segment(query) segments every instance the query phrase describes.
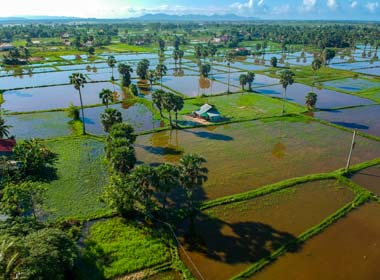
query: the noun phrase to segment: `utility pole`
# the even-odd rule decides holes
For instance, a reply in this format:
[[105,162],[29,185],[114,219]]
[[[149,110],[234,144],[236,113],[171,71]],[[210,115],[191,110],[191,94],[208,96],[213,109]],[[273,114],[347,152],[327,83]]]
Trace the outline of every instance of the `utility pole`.
[[346,167],[347,170],[350,166],[351,158],[353,150],[355,146],[355,141],[356,135],[357,133],[355,129],[353,133],[352,141],[349,154]]

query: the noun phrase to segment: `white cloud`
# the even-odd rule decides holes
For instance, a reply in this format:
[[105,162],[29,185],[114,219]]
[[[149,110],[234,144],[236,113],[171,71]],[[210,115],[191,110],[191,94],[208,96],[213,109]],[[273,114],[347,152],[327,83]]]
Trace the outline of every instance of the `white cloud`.
[[[248,0],[248,2],[236,2],[230,5],[231,8],[239,9],[240,10],[250,8],[248,9],[252,9],[254,5],[254,1],[252,0]],[[263,2],[263,0],[260,0],[260,2]]]
[[264,5],[264,0],[259,0],[257,4],[257,6],[259,6],[260,7]]
[[308,12],[314,10],[317,1],[315,0],[303,0],[303,3],[301,7],[301,11]]
[[366,2],[368,3],[364,6],[368,9],[369,12],[374,13],[377,9],[379,7],[379,3],[377,2]]
[[332,10],[333,10],[337,9],[339,5],[338,4],[336,0],[327,0],[327,7]]
[[289,13],[290,11],[290,6],[289,4],[286,4],[282,5],[273,7],[272,12],[271,10],[271,14],[276,15],[285,15]]
[[351,1],[350,6],[352,8],[356,8],[358,4],[358,2],[356,1]]

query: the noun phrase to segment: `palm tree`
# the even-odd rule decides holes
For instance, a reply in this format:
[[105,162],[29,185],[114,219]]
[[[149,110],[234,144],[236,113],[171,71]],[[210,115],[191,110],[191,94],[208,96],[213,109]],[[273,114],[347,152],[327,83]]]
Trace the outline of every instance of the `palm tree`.
[[185,53],[184,52],[183,50],[179,49],[178,51],[178,55],[180,67],[181,69],[182,58],[183,58]]
[[226,63],[227,61],[227,65],[229,69],[228,74],[228,88],[227,93],[230,93],[230,76],[231,70],[230,72],[231,67],[231,63],[233,63],[234,56],[232,52],[229,52],[225,55],[224,59]]
[[179,171],[177,167],[173,165],[165,163],[160,165],[159,165],[156,170],[158,177],[158,188],[162,193],[164,197],[163,198],[163,208],[166,209],[167,199],[169,192],[173,189],[178,186],[179,182]]
[[206,63],[207,64],[202,64],[201,69],[201,74],[203,78],[207,78],[208,77],[211,70],[211,68],[210,64]]
[[135,197],[138,199],[143,207],[143,211],[147,218],[149,217],[153,209],[154,204],[153,197],[154,191],[158,188],[159,181],[156,170],[148,165],[138,165],[129,176],[132,183],[131,188],[133,189]]
[[184,101],[183,97],[178,95],[174,95],[173,98],[174,105],[174,109],[173,109],[175,113],[176,125],[178,122],[178,112],[182,110],[184,106]]
[[315,109],[314,108],[317,101],[317,94],[313,92],[309,92],[306,97],[305,99],[305,103],[307,106],[309,110]]
[[111,81],[112,81],[116,80],[114,78],[114,67],[115,67],[117,62],[114,56],[113,57],[112,55],[107,58],[107,63],[109,67],[110,67],[112,72]]
[[157,77],[156,72],[153,70],[148,70],[147,74],[147,78],[150,84],[150,88],[152,89],[152,86],[155,81],[156,81]]
[[162,102],[163,104],[163,108],[168,112],[169,116],[169,122],[172,129],[173,127],[171,112],[172,111],[175,109],[175,98],[173,93],[169,92],[164,92]]
[[161,90],[162,88],[162,80],[163,76],[165,76],[167,72],[167,68],[163,63],[162,65],[161,63],[156,66],[156,73],[158,78],[160,78]]
[[320,69],[322,65],[322,61],[318,58],[317,58],[313,60],[312,64],[312,68],[314,72],[313,81],[313,87],[315,86],[316,72]]
[[0,139],[2,139],[9,136],[9,128],[13,127],[8,125],[7,124],[6,126],[5,121],[4,119],[0,117]]
[[177,65],[177,62],[179,58],[179,50],[177,49],[176,48],[173,52],[173,58],[175,62],[175,65]]
[[131,75],[130,75],[133,71],[132,67],[130,65],[121,63],[121,64],[118,65],[118,70],[120,74],[121,76],[122,74],[122,85],[126,87],[128,87],[131,83]]
[[161,118],[163,118],[162,110],[163,108],[163,96],[165,95],[165,91],[161,90],[157,90],[152,93],[152,100],[155,105],[159,110]]
[[102,104],[106,106],[107,109],[109,105],[109,103],[114,101],[114,96],[112,91],[108,89],[101,89],[103,90],[99,93],[99,97],[102,101]]
[[122,123],[122,121],[123,121],[121,112],[116,109],[112,108],[107,108],[100,116],[101,122],[104,129],[104,131],[108,133],[111,127],[116,123]]
[[292,85],[294,82],[294,78],[295,74],[290,70],[285,70],[281,72],[280,77],[280,83],[284,89],[283,103],[282,106],[282,115],[284,115],[285,111],[285,106],[284,101],[286,98],[286,92],[288,85]]
[[83,134],[86,134],[85,122],[84,113],[83,101],[82,99],[81,88],[83,88],[85,83],[87,83],[86,79],[82,73],[73,73],[70,77],[69,75],[70,83],[71,84],[73,84],[75,89],[77,90],[79,94],[81,107],[82,115],[83,130]]
[[278,60],[277,57],[271,57],[270,62],[271,66],[275,68],[277,67]]
[[239,81],[243,91],[245,90],[244,88],[247,83],[247,75],[245,74],[241,74],[239,77]]
[[251,71],[250,70],[247,74],[247,81],[250,93],[252,90],[252,84],[255,78],[255,73]]
[[188,207],[190,211],[191,224],[193,224],[195,211],[196,209],[194,203],[194,193],[198,187],[202,187],[203,183],[207,180],[207,175],[208,170],[202,166],[206,161],[204,158],[195,154],[188,154],[183,156],[180,160],[179,173],[180,171],[180,183],[181,187],[185,190],[187,198]]

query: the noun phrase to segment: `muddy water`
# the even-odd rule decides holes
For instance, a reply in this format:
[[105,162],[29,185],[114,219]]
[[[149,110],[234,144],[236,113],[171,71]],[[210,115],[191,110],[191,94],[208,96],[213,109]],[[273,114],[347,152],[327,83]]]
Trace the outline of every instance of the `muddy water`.
[[71,133],[71,129],[68,123],[71,119],[67,117],[67,112],[47,112],[45,113],[24,114],[16,115],[8,115],[2,116],[5,118],[7,125],[11,126],[10,130],[10,135],[16,136],[17,139],[42,138],[50,138],[68,135],[72,134]]
[[358,279],[375,280],[379,279],[380,271],[379,260],[380,262],[380,221],[379,217],[380,213],[380,204],[370,203],[355,210],[322,233],[309,240],[297,254],[288,253],[262,271],[251,278],[261,280],[268,279],[301,280],[305,279],[312,280],[322,279],[329,280],[354,280]]
[[[26,112],[38,110],[47,110],[59,108],[67,108],[71,102],[78,107],[80,103],[79,95],[72,85],[64,85],[62,86],[56,86],[19,90],[5,91],[3,95],[5,101],[2,107],[2,109],[19,112]],[[99,92],[104,88],[113,90],[113,84],[106,82],[100,83],[87,83],[82,90],[83,104],[86,105],[97,104],[101,103],[99,96]],[[120,88],[116,87],[116,91],[120,92]]]
[[[137,103],[127,108],[123,108],[124,105],[118,104],[111,105],[108,107],[118,109],[122,114],[123,121],[128,123],[132,125],[136,132],[151,130],[160,127],[161,120],[154,120],[152,112],[148,108],[141,104]],[[100,114],[104,113],[105,107],[101,106],[99,107],[87,108],[84,110],[86,127],[89,133],[97,135],[105,135],[103,127],[100,120]]]
[[[169,76],[163,78],[163,84],[174,90],[183,94],[190,97],[199,96],[203,94],[207,94],[207,95],[220,93],[227,92],[227,85],[208,79],[201,78],[198,76],[185,76],[181,77]],[[240,90],[232,85],[231,84],[230,91],[234,92]]]
[[373,166],[360,171],[355,174],[351,179],[356,183],[366,188],[378,196],[380,196],[380,166]]
[[[228,279],[245,269],[251,264],[261,259],[309,228],[317,224],[340,207],[352,200],[353,195],[349,189],[331,180],[308,183],[262,197],[247,201],[218,207],[205,211],[196,223],[195,228],[197,241],[184,238],[183,243],[189,255],[205,279]],[[190,269],[191,264],[186,263]],[[187,261],[182,255],[182,260]]]
[[[318,98],[316,105],[316,108],[323,109],[337,108],[350,106],[361,105],[365,105],[374,104],[374,102],[370,100],[351,95],[329,90],[323,89],[319,90],[314,88],[314,92],[317,94]],[[297,103],[301,105],[305,105],[305,97],[312,89],[311,87],[306,85],[296,83],[288,87],[287,92],[287,100]],[[280,98],[284,97],[283,96],[283,89],[281,85],[277,85],[273,86],[265,87],[255,89],[255,91],[264,94]]]
[[[300,122],[278,121],[270,122],[254,121],[215,127],[201,128],[177,131],[167,131],[141,136],[137,140],[136,151],[138,160],[148,164],[160,163],[165,161],[174,163],[178,162],[183,153],[197,153],[207,159],[206,166],[209,170],[208,179],[204,186],[204,194],[200,198],[211,199],[250,190],[268,184],[295,177],[315,173],[332,171],[345,166],[347,156],[350,148],[352,135],[350,133],[314,122]],[[380,143],[362,137],[358,137],[352,160],[353,164],[372,159],[380,156]]]
[[376,106],[359,107],[340,110],[332,110],[315,112],[314,117],[331,122],[335,124],[343,126],[352,129],[356,129],[368,134],[371,134],[380,137],[380,121],[379,123],[380,115],[380,105],[374,105]]

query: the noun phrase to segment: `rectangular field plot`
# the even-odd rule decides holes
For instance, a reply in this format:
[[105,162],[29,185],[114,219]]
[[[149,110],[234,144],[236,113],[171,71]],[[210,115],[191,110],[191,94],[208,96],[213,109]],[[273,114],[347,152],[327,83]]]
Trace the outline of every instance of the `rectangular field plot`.
[[380,105],[375,105],[373,106],[359,107],[340,110],[330,110],[314,112],[314,117],[342,126],[352,129],[356,129],[362,132],[376,136],[380,138]]
[[[147,164],[154,164],[167,161],[177,163],[184,153],[196,153],[204,157],[207,161],[206,166],[209,170],[208,179],[204,186],[204,193],[199,195],[199,199],[211,199],[250,190],[264,185],[299,176],[323,172],[329,172],[345,166],[353,134],[314,122],[309,122],[296,118],[286,119],[282,121],[255,121],[212,127],[161,132],[137,137],[136,150],[138,160]],[[362,137],[358,137],[351,164],[356,164],[364,161],[373,159],[380,156],[380,143]]]
[[359,91],[373,88],[378,87],[380,87],[380,83],[364,79],[356,79],[348,78],[346,79],[329,81],[322,84],[325,86],[332,87],[343,90],[348,91],[355,92]]
[[[168,77],[168,76],[163,78],[163,84],[168,87],[189,97],[200,96],[204,94],[210,95],[215,94],[227,92],[228,88],[226,84],[221,83],[208,79],[202,78],[198,76],[188,76],[176,77],[172,76]],[[230,91],[233,92],[239,91],[239,88],[235,87],[231,84]]]
[[380,259],[380,252],[379,248],[380,240],[380,204],[370,203],[359,208],[329,227],[325,231],[306,242],[300,251],[296,253],[288,253],[280,258],[274,263],[252,277],[252,279],[263,280],[282,279],[287,280],[302,279],[315,280],[319,279],[332,280],[354,280],[358,279],[375,280],[379,279],[380,271],[379,261]]
[[[314,88],[314,92],[316,93],[318,97],[316,105],[316,108],[323,109],[327,109],[345,107],[359,105],[365,105],[374,104],[374,102],[370,100],[363,98],[330,90],[324,89],[318,89]],[[308,92],[312,91],[311,87],[303,84],[295,83],[288,87],[287,92],[287,100],[294,102],[301,105],[305,105],[305,98]],[[279,98],[283,98],[283,89],[281,85],[274,85],[274,86],[255,88],[255,92]]]
[[[233,204],[217,207],[204,211],[195,223],[195,241],[186,236],[186,229],[184,234],[183,243],[187,252],[205,279],[228,279],[245,269],[250,265],[260,260],[308,229],[322,221],[322,220],[353,199],[353,194],[348,188],[339,184],[334,179],[303,184],[258,198]],[[186,257],[181,257],[186,263]],[[191,269],[191,264],[186,265]]]
[[[67,108],[71,102],[78,107],[80,104],[79,94],[72,85],[63,85],[61,86],[57,86],[34,88],[29,89],[5,91],[3,95],[5,101],[3,105],[2,104],[3,109],[15,112],[27,112],[39,110],[48,110],[60,108]],[[97,104],[101,103],[99,97],[99,93],[103,88],[113,90],[113,84],[109,82],[102,82],[100,83],[90,83],[86,84],[82,91],[83,104],[86,105]],[[116,91],[121,92],[120,88],[116,85]]]
[[380,196],[380,167],[379,165],[377,166],[373,166],[362,170],[354,174],[351,178],[354,182],[374,193],[375,195]]
[[17,139],[40,138],[44,139],[68,135],[72,134],[71,133],[71,128],[68,123],[71,119],[67,117],[67,112],[47,112],[45,113],[22,114],[18,115],[2,115],[6,121],[7,125],[13,126],[10,129],[10,135],[16,136]]
[[46,142],[47,146],[54,152],[58,154],[59,159],[56,165],[57,171],[57,179],[50,182],[47,186],[47,198],[44,206],[49,218],[76,217],[81,218],[98,214],[107,211],[104,204],[99,201],[99,197],[108,181],[108,173],[103,162],[104,146],[102,142],[93,139],[77,138],[72,139],[58,140]]

